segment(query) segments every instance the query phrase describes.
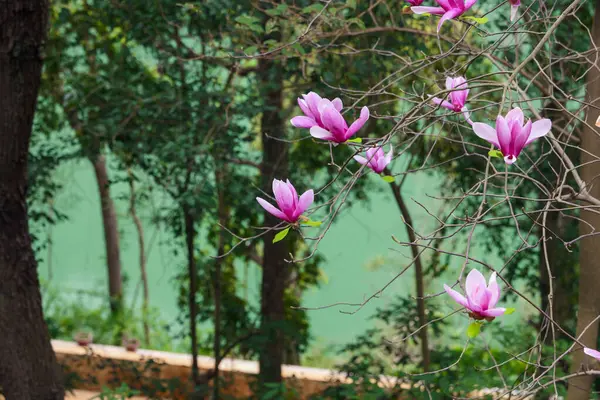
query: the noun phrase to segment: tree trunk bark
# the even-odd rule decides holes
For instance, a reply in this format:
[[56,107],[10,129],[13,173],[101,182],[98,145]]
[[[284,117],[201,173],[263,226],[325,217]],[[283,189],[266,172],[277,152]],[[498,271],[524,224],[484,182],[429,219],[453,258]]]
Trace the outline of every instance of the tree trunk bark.
[[[422,327],[419,334],[421,349],[423,371],[428,371],[430,367],[430,353],[428,341],[428,331],[426,326],[427,322],[426,310],[425,309],[423,268],[418,247],[414,246],[410,246],[415,266],[415,282],[417,302],[417,312],[420,326]],[[411,244],[416,242],[416,236],[412,228],[414,225],[409,211],[402,197],[399,185],[395,183],[390,183],[392,191],[405,223],[405,227]]]
[[[554,319],[560,326],[566,329],[573,329],[574,325],[574,320],[573,309],[575,308],[576,296],[572,289],[574,280],[577,279],[577,271],[572,268],[573,262],[577,262],[565,248],[562,242],[554,235],[555,233],[562,238],[566,238],[565,223],[558,212],[548,212],[546,220],[546,244],[550,266],[550,271],[552,275],[553,299],[552,304]],[[541,303],[540,308],[549,312],[549,306],[550,282],[548,274],[548,269],[546,265],[546,258],[542,249],[540,249],[539,262],[540,287]],[[552,340],[551,335],[547,335],[547,339]],[[556,334],[562,336],[559,330]],[[541,328],[545,325],[541,323]]]
[[0,333],[0,386],[5,397],[10,400],[56,400],[64,398],[62,375],[51,346],[49,334],[43,316],[37,268],[28,227],[26,196],[27,192],[27,165],[29,145],[42,67],[42,46],[46,38],[48,18],[48,2],[44,0],[7,0],[0,7]]
[[[286,239],[274,244],[272,242],[275,232],[271,231],[264,236],[261,294],[261,331],[263,347],[259,359],[260,371],[259,375],[260,391],[266,391],[266,384],[281,383],[281,368],[285,346],[283,325],[285,321],[284,304],[284,294],[289,268],[285,260],[288,253],[288,244]],[[272,190],[272,182],[274,178],[282,179],[286,177],[287,171],[288,148],[287,144],[279,139],[284,138],[285,126],[281,115],[282,105],[282,67],[277,61],[262,59],[259,62],[258,71],[261,87],[265,89],[263,96],[265,103],[261,121],[263,156],[261,167],[262,183],[263,190],[269,194]],[[265,226],[273,226],[281,222],[265,211]]]
[[130,214],[134,222],[138,236],[139,258],[141,278],[143,289],[143,303],[142,314],[145,346],[150,347],[150,330],[148,322],[149,302],[149,290],[146,265],[145,243],[143,226],[136,210],[136,196],[134,178],[133,173],[129,169],[130,201]]
[[114,203],[110,195],[110,183],[107,170],[105,156],[99,153],[98,155],[91,159],[95,172],[100,198],[105,242],[107,262],[110,307],[113,314],[119,314],[122,309],[123,296],[119,239],[118,224]]
[[[600,264],[598,260],[598,250],[600,246],[600,235],[594,235],[582,239],[580,245],[580,270],[577,324],[577,337],[585,330],[579,341],[586,346],[595,349],[597,345],[598,331],[598,320],[588,326],[600,313],[600,290],[596,287],[600,281]],[[587,100],[591,105],[586,110],[586,124],[583,129],[581,139],[581,178],[586,182],[588,191],[594,198],[600,198],[600,183],[596,178],[600,173],[600,163],[593,158],[600,156],[600,132],[593,128],[598,114],[596,107],[600,106],[600,72],[597,64],[587,72],[586,80]],[[569,381],[567,400],[586,400],[591,398],[591,388],[594,380],[594,376],[581,376]],[[600,229],[600,214],[583,210],[580,215],[584,222],[580,222],[580,234],[584,235]],[[600,0],[596,0],[595,12],[592,33],[593,46],[598,46],[600,42]],[[588,367],[589,359],[580,349],[574,353],[571,372],[576,374],[583,367]],[[592,60],[596,56],[590,55]]]
[[188,265],[189,284],[188,303],[190,315],[189,321],[190,325],[191,348],[192,360],[192,380],[195,385],[199,383],[198,352],[198,347],[196,323],[197,315],[197,308],[196,295],[198,288],[196,263],[194,256],[194,246],[195,236],[194,219],[190,210],[185,206],[183,210],[184,215],[186,244],[187,249]]
[[[214,262],[213,291],[214,289],[214,336],[213,349],[215,361],[214,365],[213,386],[213,400],[218,400],[220,397],[220,375],[219,367],[221,360],[221,305],[222,301],[221,286],[221,274],[223,258],[219,256]],[[224,192],[225,185],[224,178],[226,175],[225,165],[217,166],[215,172],[215,176],[218,198],[218,215],[219,223],[224,227],[227,221],[227,207]],[[224,228],[220,228],[219,232],[218,247],[218,255],[224,254],[225,250],[225,233]]]

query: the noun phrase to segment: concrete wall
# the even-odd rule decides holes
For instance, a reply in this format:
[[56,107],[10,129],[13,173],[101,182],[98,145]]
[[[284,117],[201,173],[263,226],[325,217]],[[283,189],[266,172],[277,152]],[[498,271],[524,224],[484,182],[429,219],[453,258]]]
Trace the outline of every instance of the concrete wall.
[[[77,389],[100,391],[103,386],[116,387],[122,382],[127,383],[131,388],[140,389],[144,387],[164,387],[163,395],[173,399],[185,399],[184,394],[189,388],[189,378],[191,374],[191,355],[139,349],[136,353],[126,351],[123,347],[92,344],[89,348],[82,347],[73,342],[53,340],[52,344],[59,362],[65,367],[67,377]],[[347,380],[340,374],[332,370],[285,365],[282,373],[288,387],[293,387],[299,394],[301,399],[306,399],[332,385]],[[220,371],[225,381],[222,394],[241,399],[248,399],[252,393],[251,387],[255,381],[258,370],[258,362],[227,358],[221,362]],[[199,356],[198,363],[201,372],[211,371],[214,366],[214,360],[209,357]],[[169,382],[176,390],[168,388]]]

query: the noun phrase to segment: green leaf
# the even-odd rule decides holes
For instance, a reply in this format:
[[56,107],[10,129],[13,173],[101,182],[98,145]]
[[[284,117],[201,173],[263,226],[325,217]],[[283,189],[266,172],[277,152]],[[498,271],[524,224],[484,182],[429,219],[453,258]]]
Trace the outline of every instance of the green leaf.
[[423,13],[421,14],[414,14],[415,16],[420,17],[429,17],[432,15],[429,13]]
[[302,13],[307,14],[314,12],[320,12],[323,8],[324,7],[322,4],[316,3],[317,4],[313,4],[304,8],[303,7]]
[[492,157],[503,158],[503,155],[501,151],[497,150],[490,150],[488,153],[489,156]]
[[313,221],[309,219],[302,222],[305,225],[313,227],[318,227],[323,223],[320,221]]
[[269,47],[269,49],[273,48],[279,44],[280,43],[273,39],[269,39],[263,42],[263,44]]
[[297,51],[302,55],[305,55],[306,53],[303,47],[300,43],[296,43],[291,47],[293,48]]
[[358,18],[351,18],[353,19],[348,19],[347,22],[350,25],[354,24],[358,25],[359,28],[363,29],[367,28],[366,27],[362,19]]
[[484,24],[488,22],[488,18],[486,17],[480,17],[466,16],[461,19],[467,20],[471,20],[479,24]]
[[235,18],[235,21],[243,25],[251,25],[260,23],[260,20],[256,17],[244,14]]
[[381,177],[385,182],[392,183],[396,180],[395,179],[393,176],[385,175],[386,176],[381,176]]
[[353,9],[351,10],[355,10],[357,6],[357,1],[355,0],[347,0],[346,5],[347,7]]
[[357,138],[347,140],[348,143],[360,143],[358,144],[362,143],[362,138],[359,137]]
[[272,243],[276,243],[284,239],[287,235],[289,233],[290,227],[288,226],[287,228],[277,233],[274,238],[272,242]]
[[476,337],[480,334],[481,330],[481,323],[479,322],[472,322],[467,329],[467,336],[471,339]]
[[504,314],[504,315],[508,315],[512,314],[517,310],[514,308],[507,308]]
[[288,7],[288,5],[286,4],[280,4],[275,8],[264,11],[270,16],[277,16],[281,15],[287,11]]
[[250,46],[246,48],[244,52],[249,55],[251,55],[257,52],[258,49],[257,46]]
[[278,30],[279,28],[277,25],[277,21],[274,19],[269,19],[266,24],[265,29],[266,27],[266,33],[270,33]]
[[246,26],[253,31],[258,33],[262,33],[264,30],[260,24],[261,20],[256,17],[244,14],[235,18],[235,21],[241,24]]

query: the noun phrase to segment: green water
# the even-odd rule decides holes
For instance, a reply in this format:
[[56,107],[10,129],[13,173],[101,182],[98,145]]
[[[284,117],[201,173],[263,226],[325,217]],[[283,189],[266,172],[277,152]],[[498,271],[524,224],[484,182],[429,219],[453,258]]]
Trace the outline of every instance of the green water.
[[[308,290],[303,297],[303,306],[316,307],[339,302],[357,303],[376,292],[411,261],[409,248],[399,246],[391,240],[392,234],[400,240],[407,240],[405,229],[395,202],[385,182],[371,174],[366,179],[375,179],[382,191],[373,195],[369,205],[346,208],[337,216],[337,221],[320,244],[318,250],[327,260],[322,266],[326,279],[320,287]],[[62,166],[57,173],[57,178],[66,185],[56,198],[56,207],[69,216],[69,220],[54,226],[48,233],[53,241],[49,251],[44,251],[40,272],[41,276],[64,289],[95,289],[104,290],[107,286],[103,234],[99,201],[94,174],[90,162],[79,161]],[[169,201],[155,195],[151,202],[137,210],[144,224],[148,255],[148,271],[151,305],[158,308],[165,320],[173,321],[178,313],[176,305],[176,287],[172,279],[183,267],[184,261],[173,256],[168,233],[149,222],[154,209]],[[351,315],[342,314],[340,310],[353,310],[347,306],[309,312],[314,346],[331,348],[332,344],[344,344],[374,324],[369,319],[376,307],[381,307],[398,294],[413,293],[414,277],[411,269],[387,288],[383,294],[369,303],[358,313]],[[129,277],[127,304],[132,304],[132,295],[140,277],[139,271],[137,237],[133,223],[128,213],[128,188],[118,183],[112,189],[116,204],[120,230],[123,270]],[[403,192],[418,230],[427,232],[435,221],[420,207],[409,199],[414,198],[436,211],[440,204],[425,195],[436,195],[437,185],[435,179],[423,173],[409,176],[403,187]],[[260,270],[254,266],[248,270],[250,286],[248,292],[250,298],[258,299]],[[441,282],[428,286],[428,292],[441,290]],[[141,302],[141,291],[137,290],[137,305]]]

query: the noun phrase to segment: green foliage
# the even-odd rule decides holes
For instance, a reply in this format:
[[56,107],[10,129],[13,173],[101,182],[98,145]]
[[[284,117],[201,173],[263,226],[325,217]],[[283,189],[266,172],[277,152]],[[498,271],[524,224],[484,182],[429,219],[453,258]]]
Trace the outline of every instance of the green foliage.
[[472,339],[478,336],[481,332],[482,323],[477,321],[470,323],[467,329],[466,333],[469,339]]
[[275,243],[276,243],[282,240],[286,237],[290,230],[290,227],[288,227],[278,232],[274,237],[272,242]]
[[101,393],[94,397],[89,400],[95,399],[100,400],[125,400],[133,396],[139,395],[141,393],[137,390],[133,390],[126,384],[122,382],[121,386],[115,389],[110,389],[106,387],[103,387]]
[[[94,342],[102,344],[121,345],[121,332],[126,332],[131,337],[142,339],[142,315],[132,310],[124,310],[122,314],[116,315],[110,312],[107,295],[103,292],[93,291],[75,291],[71,292],[46,282],[42,282],[42,289],[44,305],[45,320],[52,338],[72,341],[76,333],[83,331],[92,333]],[[174,332],[170,331],[170,325],[161,319],[158,310],[151,308],[149,317],[152,349],[171,351],[186,351],[180,344],[173,340]]]

